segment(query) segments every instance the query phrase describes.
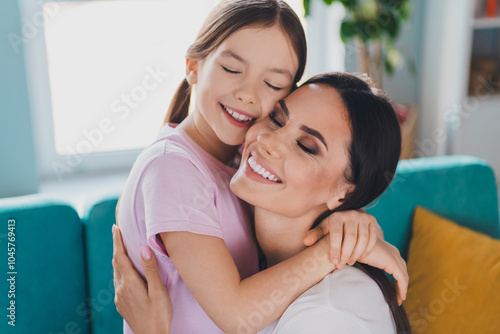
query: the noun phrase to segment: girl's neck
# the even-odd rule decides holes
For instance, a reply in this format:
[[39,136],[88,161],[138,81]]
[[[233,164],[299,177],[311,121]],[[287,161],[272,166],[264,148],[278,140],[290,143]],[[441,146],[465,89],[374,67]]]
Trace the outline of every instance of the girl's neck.
[[231,146],[224,143],[219,139],[213,130],[199,112],[195,111],[193,113],[189,114],[187,118],[179,124],[178,128],[184,130],[190,138],[196,142],[201,148],[218,160],[226,164],[233,160],[238,149],[238,146]]
[[289,258],[295,255],[307,247],[304,244],[304,239],[315,219],[319,216],[322,211],[318,210],[313,210],[300,217],[290,218],[255,207],[255,227],[257,240],[266,257],[268,265],[272,266]]

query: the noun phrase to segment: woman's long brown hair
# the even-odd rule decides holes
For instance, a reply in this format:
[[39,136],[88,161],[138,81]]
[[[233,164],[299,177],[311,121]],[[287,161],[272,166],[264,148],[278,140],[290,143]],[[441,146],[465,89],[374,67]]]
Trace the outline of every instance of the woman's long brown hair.
[[[401,150],[401,135],[399,123],[391,101],[382,91],[373,88],[364,80],[354,75],[346,73],[323,73],[313,77],[303,84],[322,84],[332,87],[339,93],[348,112],[351,130],[351,141],[348,148],[350,163],[345,172],[345,180],[356,187],[345,196],[344,200],[336,209],[326,211],[317,218],[312,227],[312,229],[328,216],[337,211],[354,210],[362,208],[370,203],[383,193],[390,183],[395,173]],[[390,308],[398,333],[403,334],[410,333],[411,330],[408,319],[403,307],[398,305],[396,297],[396,289],[382,270],[363,264],[356,264],[356,267],[364,271],[378,284]]]

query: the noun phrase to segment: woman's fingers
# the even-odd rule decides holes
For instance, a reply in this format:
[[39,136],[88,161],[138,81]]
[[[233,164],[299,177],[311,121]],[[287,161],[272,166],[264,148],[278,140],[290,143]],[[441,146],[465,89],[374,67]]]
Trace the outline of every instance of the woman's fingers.
[[166,293],[166,289],[161,279],[157,264],[157,261],[155,255],[147,245],[143,245],[141,249],[141,261],[144,272],[148,286],[148,293],[151,297],[156,295],[159,293]]
[[119,229],[116,225],[113,225],[112,229],[113,239],[113,255],[112,262],[115,284],[115,289],[116,287],[116,280],[121,280],[121,274],[120,269],[118,265],[117,260],[119,258],[119,254],[123,254],[125,252],[124,247]]

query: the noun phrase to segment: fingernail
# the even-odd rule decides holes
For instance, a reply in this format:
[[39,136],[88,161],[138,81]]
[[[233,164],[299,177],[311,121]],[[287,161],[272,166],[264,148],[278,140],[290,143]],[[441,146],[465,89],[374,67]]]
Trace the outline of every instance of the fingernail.
[[116,229],[116,225],[114,223],[112,226],[112,233],[113,235]]
[[141,247],[141,255],[143,259],[143,260],[147,261],[151,259],[151,253],[149,247],[146,245],[145,245]]
[[337,265],[337,260],[338,262],[337,258],[333,257],[331,257],[331,261],[332,263]]

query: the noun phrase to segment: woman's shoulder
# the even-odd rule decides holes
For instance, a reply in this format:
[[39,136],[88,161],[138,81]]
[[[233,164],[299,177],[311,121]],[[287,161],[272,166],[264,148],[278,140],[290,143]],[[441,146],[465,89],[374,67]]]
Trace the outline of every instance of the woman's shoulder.
[[302,323],[310,325],[314,322],[320,327],[318,333],[323,333],[323,329],[327,332],[334,329],[349,333],[389,333],[394,332],[394,325],[389,307],[378,285],[363,271],[355,267],[347,266],[341,270],[336,270],[328,275],[320,282],[299,296],[285,312],[280,320],[276,333],[294,333],[284,328],[297,328]]

